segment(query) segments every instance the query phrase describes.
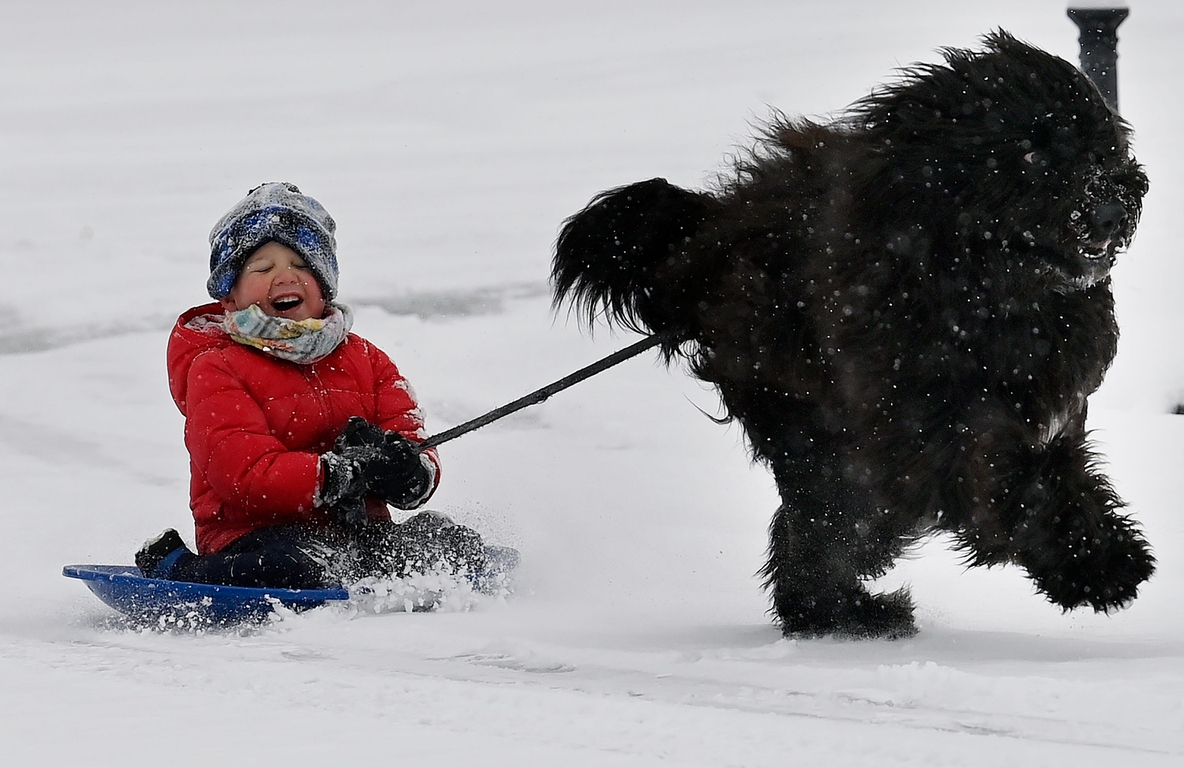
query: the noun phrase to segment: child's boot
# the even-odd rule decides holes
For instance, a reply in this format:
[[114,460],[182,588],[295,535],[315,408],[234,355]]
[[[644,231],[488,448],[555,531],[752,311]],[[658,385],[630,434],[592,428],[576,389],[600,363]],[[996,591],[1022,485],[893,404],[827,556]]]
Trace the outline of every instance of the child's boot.
[[146,578],[169,579],[174,564],[186,554],[192,555],[176,530],[171,528],[148,540],[135,555],[135,564]]

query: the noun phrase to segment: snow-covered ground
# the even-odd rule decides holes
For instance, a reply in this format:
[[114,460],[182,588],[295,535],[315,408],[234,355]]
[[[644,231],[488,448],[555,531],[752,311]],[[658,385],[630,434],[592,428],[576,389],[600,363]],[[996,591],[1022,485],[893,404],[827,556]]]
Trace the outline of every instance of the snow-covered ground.
[[415,384],[436,432],[521,395],[633,340],[601,331],[592,340],[550,309],[545,275],[557,225],[602,188],[659,175],[689,187],[706,184],[772,107],[817,116],[837,111],[903,66],[999,26],[1075,61],[1076,29],[1052,0],[803,2],[794,0],[542,2],[67,2],[7,0],[0,7],[0,727],[0,764],[50,766],[411,764],[436,766],[863,765],[1178,765],[1184,762],[1184,417],[1166,414],[1183,397],[1184,263],[1177,242],[1184,156],[1179,147],[1184,9],[1176,0],[1136,0],[1121,33],[1120,100],[1152,182],[1139,237],[1114,274],[1124,335],[1119,359],[1094,403],[1092,423],[1119,487],[1154,544],[1161,568],[1132,608],[1113,617],[1062,613],[1043,602],[1015,569],[965,571],[939,538],[886,578],[912,584],[922,631],[904,642],[784,641],[770,623],[756,577],[776,496],[769,475],[748,463],[737,428],[715,426],[716,398],[684,374],[642,357],[442,449],[446,475],[434,506],[524,552],[519,595],[462,612],[411,614],[322,609],[246,632],[175,633],[130,629],[59,569],[70,562],[127,562],[143,538],[174,525],[192,542],[181,418],[166,394],[163,349],[173,317],[204,298],[208,227],[253,184],[290,179],[325,203],[339,223],[343,299],[357,308],[356,330],[385,347]]

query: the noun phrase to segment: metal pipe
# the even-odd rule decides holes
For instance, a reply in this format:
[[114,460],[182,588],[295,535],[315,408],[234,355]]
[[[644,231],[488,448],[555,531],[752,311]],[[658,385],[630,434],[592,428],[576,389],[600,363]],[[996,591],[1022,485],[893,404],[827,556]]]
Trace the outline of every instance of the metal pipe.
[[1113,111],[1118,112],[1117,61],[1117,27],[1129,16],[1129,9],[1125,8],[1069,7],[1066,14],[1080,29],[1080,68],[1098,88]]

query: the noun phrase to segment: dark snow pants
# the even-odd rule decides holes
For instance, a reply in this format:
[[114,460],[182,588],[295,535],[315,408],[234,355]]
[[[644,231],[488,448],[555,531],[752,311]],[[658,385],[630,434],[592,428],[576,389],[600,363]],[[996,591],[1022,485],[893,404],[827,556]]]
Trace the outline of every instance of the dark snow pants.
[[448,517],[431,512],[422,512],[402,523],[375,520],[356,530],[342,526],[283,525],[261,529],[241,537],[219,552],[205,555],[185,554],[170,569],[169,578],[184,581],[235,586],[307,589],[337,586],[367,577],[403,577],[410,573],[441,569],[457,572],[479,572],[484,566],[484,548],[481,536],[471,529],[454,524]]

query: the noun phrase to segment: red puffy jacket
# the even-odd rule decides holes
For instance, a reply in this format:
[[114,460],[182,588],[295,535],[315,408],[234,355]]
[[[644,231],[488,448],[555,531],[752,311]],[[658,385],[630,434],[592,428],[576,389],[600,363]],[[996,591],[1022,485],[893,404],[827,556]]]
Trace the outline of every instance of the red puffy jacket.
[[[412,390],[385,353],[359,336],[350,333],[332,354],[313,364],[286,362],[231,340],[216,324],[224,309],[217,303],[192,308],[180,316],[170,338],[167,353],[170,391],[185,420],[185,441],[191,458],[191,503],[199,553],[217,552],[244,534],[265,527],[288,523],[328,521],[328,512],[313,505],[320,480],[319,454],[329,450],[350,416],[357,416],[416,441],[424,439],[422,418]],[[385,503],[370,497],[366,508],[371,519],[391,519]],[[425,452],[436,471],[428,492],[411,506],[423,504],[435,489],[440,472],[435,449]],[[215,322],[202,322],[202,316],[213,316]]]

